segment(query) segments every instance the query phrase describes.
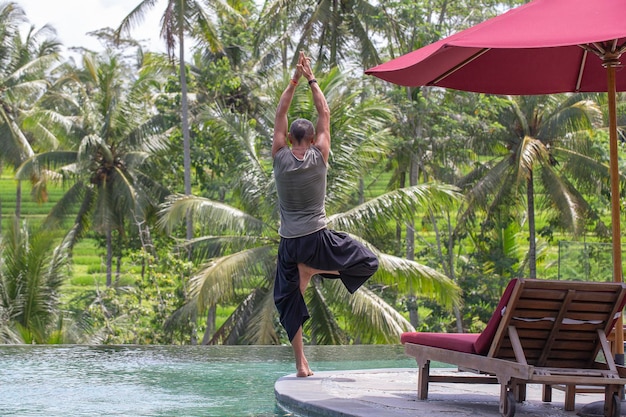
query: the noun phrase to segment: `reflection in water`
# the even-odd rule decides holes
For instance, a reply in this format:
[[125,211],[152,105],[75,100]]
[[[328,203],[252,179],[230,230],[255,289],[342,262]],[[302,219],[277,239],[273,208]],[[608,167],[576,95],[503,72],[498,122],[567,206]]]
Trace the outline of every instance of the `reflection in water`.
[[[241,416],[272,417],[285,415],[276,409],[273,388],[275,380],[294,371],[291,347],[285,346],[1,346],[0,351],[0,416],[34,416],[57,417],[106,416],[237,417]],[[308,346],[306,352],[313,369],[318,371],[337,370],[415,367],[415,361],[404,355],[402,346],[359,345],[355,346]]]

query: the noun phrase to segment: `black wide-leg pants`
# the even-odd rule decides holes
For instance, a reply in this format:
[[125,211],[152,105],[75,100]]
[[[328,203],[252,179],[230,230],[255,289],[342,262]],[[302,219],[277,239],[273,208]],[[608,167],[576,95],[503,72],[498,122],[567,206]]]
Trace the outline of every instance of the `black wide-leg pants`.
[[302,263],[315,269],[331,271],[338,271],[339,275],[324,274],[324,278],[340,279],[349,292],[353,293],[373,275],[378,268],[378,260],[374,253],[345,233],[334,231],[330,229],[323,229],[308,235],[296,238],[281,238],[278,253],[278,261],[274,289],[274,301],[280,316],[280,321],[287,332],[290,341],[292,341],[299,328],[310,316],[303,297],[300,291],[298,263]]

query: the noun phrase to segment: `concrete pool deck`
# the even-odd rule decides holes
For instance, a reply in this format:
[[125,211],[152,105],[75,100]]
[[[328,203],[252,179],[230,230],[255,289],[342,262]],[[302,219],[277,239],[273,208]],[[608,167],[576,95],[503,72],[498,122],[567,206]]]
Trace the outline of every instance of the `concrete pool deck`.
[[[429,399],[425,401],[417,400],[417,369],[413,368],[317,372],[311,377],[299,378],[292,374],[279,378],[275,384],[275,393],[278,406],[287,412],[299,416],[352,417],[490,417],[501,416],[499,409],[499,385],[429,383]],[[516,404],[515,417],[569,417],[578,416],[593,417],[602,415],[601,403],[605,394],[593,393],[580,393],[576,395],[576,411],[563,411],[564,393],[554,388],[551,403],[541,402],[541,385],[527,385],[527,401]],[[431,370],[431,374],[455,371],[450,369]],[[622,404],[622,413],[626,412],[626,406]]]

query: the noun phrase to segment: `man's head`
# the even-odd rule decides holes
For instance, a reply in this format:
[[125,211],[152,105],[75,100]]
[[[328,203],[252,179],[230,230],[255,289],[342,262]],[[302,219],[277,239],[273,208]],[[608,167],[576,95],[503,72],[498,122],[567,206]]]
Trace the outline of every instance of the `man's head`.
[[312,142],[314,138],[315,134],[314,126],[309,120],[300,118],[293,121],[290,127],[290,139],[294,142],[298,144]]

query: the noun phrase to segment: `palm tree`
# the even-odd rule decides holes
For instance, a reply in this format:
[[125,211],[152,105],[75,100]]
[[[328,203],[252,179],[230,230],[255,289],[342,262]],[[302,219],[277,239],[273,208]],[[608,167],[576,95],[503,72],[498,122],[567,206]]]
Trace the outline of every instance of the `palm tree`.
[[51,231],[44,228],[32,233],[25,224],[15,217],[13,225],[0,241],[0,343],[45,343],[62,340],[58,324],[62,315],[59,306],[60,289],[69,270],[69,242],[63,241],[57,246],[58,240]]
[[[35,153],[33,149],[37,142],[45,149],[46,135],[41,135],[40,124],[30,123],[36,116],[38,110],[35,105],[44,93],[48,85],[47,76],[52,64],[59,59],[60,44],[53,39],[54,32],[51,27],[45,26],[38,30],[31,27],[24,37],[20,34],[20,25],[27,22],[23,11],[15,2],[0,4],[0,144],[2,151],[0,158],[16,168]],[[21,213],[21,182],[18,182],[15,214],[19,217]]]
[[[188,34],[200,37],[213,50],[220,50],[221,46],[217,32],[210,17],[205,10],[203,3],[196,0],[186,0],[182,1],[168,0],[166,4],[166,9],[161,20],[161,36],[165,42],[168,55],[173,59],[175,47],[178,43],[178,51],[179,71],[181,90],[181,128],[183,136],[184,170],[184,191],[186,195],[191,195],[191,152],[189,122],[188,90],[185,63],[185,35]],[[142,0],[122,21],[115,34],[119,40],[124,32],[128,32],[144,18],[146,12],[155,5],[155,0]],[[236,16],[236,11],[227,2],[216,0],[205,2],[218,13],[224,13]],[[193,235],[192,220],[188,219],[186,233],[187,239],[191,239]]]
[[584,225],[582,221],[587,215],[599,220],[576,187],[589,182],[589,172],[597,172],[596,179],[606,175],[605,168],[597,160],[585,155],[585,150],[577,147],[579,136],[589,137],[591,129],[601,121],[601,113],[596,103],[582,94],[569,95],[508,97],[508,105],[501,114],[500,121],[506,132],[504,136],[495,135],[490,143],[499,154],[497,158],[471,172],[466,178],[480,178],[469,189],[468,207],[464,217],[478,206],[487,205],[486,219],[498,218],[494,213],[498,211],[510,212],[525,190],[530,245],[528,255],[530,278],[536,277],[535,181],[540,179],[546,204],[550,205],[558,218],[559,225],[578,234]]
[[154,95],[153,87],[156,81],[150,72],[143,72],[134,80],[128,80],[129,68],[115,55],[99,56],[88,52],[83,59],[84,68],[67,76],[68,88],[72,87],[77,95],[75,122],[72,133],[78,142],[72,150],[46,152],[33,156],[22,165],[16,174],[17,178],[26,178],[44,168],[56,171],[61,179],[72,184],[53,208],[46,221],[46,225],[52,225],[72,214],[76,214],[69,238],[72,246],[82,235],[88,226],[105,236],[107,252],[106,286],[112,285],[113,230],[117,232],[119,239],[123,236],[127,220],[134,224],[142,224],[148,209],[157,205],[169,192],[161,187],[156,179],[149,171],[149,157],[167,149],[167,140],[162,118],[153,111],[153,103],[145,98]]
[[[291,50],[298,50],[312,51],[317,67],[333,68],[348,60],[356,50],[362,67],[369,67],[379,63],[378,52],[372,33],[372,29],[381,29],[383,19],[378,19],[381,7],[370,1],[364,0],[349,1],[325,0],[314,2],[279,0],[265,1],[257,29],[257,50],[263,52],[264,58],[271,59],[272,55],[281,62],[284,68],[290,66],[287,57]],[[298,38],[293,39],[293,34],[297,34]]]

